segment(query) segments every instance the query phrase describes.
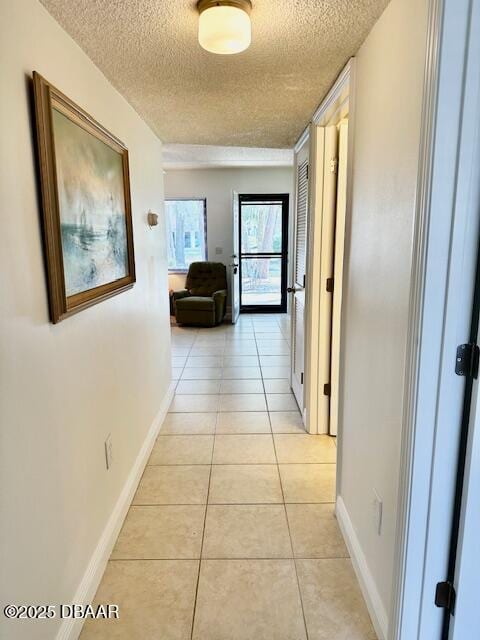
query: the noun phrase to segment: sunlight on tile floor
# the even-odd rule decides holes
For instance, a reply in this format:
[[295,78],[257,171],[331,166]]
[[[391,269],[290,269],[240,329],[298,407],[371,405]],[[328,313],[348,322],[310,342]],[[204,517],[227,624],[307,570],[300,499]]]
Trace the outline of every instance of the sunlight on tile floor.
[[96,602],[119,604],[120,620],[87,621],[81,635],[82,640],[370,640],[376,638],[334,514],[336,446],[332,437],[307,435],[289,385],[289,323],[287,315],[241,315],[238,324],[208,329],[172,327],[172,363],[176,394],[151,455],[96,596]]

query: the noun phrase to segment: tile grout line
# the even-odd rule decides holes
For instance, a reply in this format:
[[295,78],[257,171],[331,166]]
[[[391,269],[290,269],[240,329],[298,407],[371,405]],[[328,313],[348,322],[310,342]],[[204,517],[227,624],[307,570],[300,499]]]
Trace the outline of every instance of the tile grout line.
[[213,460],[215,445],[215,435],[218,416],[218,412],[217,410],[215,421],[215,430],[213,436],[212,451],[211,456],[209,476],[205,501],[205,510],[203,524],[201,545],[200,546],[200,553],[197,578],[194,601],[190,638],[193,640],[194,626],[196,613],[198,592],[199,588],[200,576],[202,564],[203,548],[205,536],[206,523],[208,507],[210,488],[213,465]]
[[[209,479],[207,489],[207,494],[205,500],[205,508],[202,533],[202,537],[200,553],[200,557],[198,560],[198,570],[192,614],[192,618],[190,638],[193,638],[193,633],[197,599],[199,582],[200,577],[201,559],[205,529],[206,516],[207,510],[208,498],[211,475],[212,470],[213,450],[214,441],[213,440],[212,450],[209,468]],[[198,329],[195,332],[195,338],[191,344],[190,348],[181,373],[180,378],[177,382],[177,387],[180,380],[183,380],[183,373],[186,366],[192,350],[193,349],[198,336]],[[184,465],[150,465],[153,466],[186,466]],[[177,504],[175,505],[164,505],[167,506],[181,506]],[[217,419],[218,413],[216,412],[215,422]],[[177,395],[175,386],[175,392],[174,396]],[[213,439],[215,436],[213,433]]]
[[[260,561],[283,560],[288,561],[296,559],[292,556],[270,556],[264,557],[256,556],[218,557],[182,557],[182,558],[171,556],[166,557],[149,557],[127,558],[113,558],[108,561],[111,562],[127,562],[150,561],[157,561],[161,562],[166,561],[189,561],[210,560],[230,562],[235,561],[256,560]],[[350,556],[315,556],[311,557],[305,556],[296,558],[299,560],[319,561],[328,560],[350,560]]]
[[[261,366],[260,356],[258,348],[257,337],[256,331],[255,333],[254,331],[256,350],[257,348],[257,356],[259,364],[261,375],[261,380],[263,389],[265,404],[269,422],[270,430],[271,435],[272,433],[272,441],[273,439],[273,432],[271,422],[267,396],[265,386],[265,380],[263,374],[263,370]],[[277,472],[278,470],[278,464],[277,466]]]
[[[308,640],[309,636],[303,601],[296,561],[294,553],[293,543],[287,509],[282,479],[280,472],[280,467],[278,461],[277,448],[276,450],[275,439],[272,434],[275,457],[277,461],[277,468],[283,500],[283,505],[292,553],[292,558],[294,566],[298,592],[302,611],[302,615],[304,624],[306,640]],[[269,418],[270,420],[270,413]]]
[[[194,342],[192,342],[189,347],[188,349],[188,353],[185,359],[185,361],[183,367],[181,367],[181,370],[179,378],[174,382],[176,382],[175,387],[175,393],[176,395],[176,390],[180,381],[182,380],[183,373],[185,368],[192,349],[193,347]],[[195,334],[199,333],[196,330]],[[176,348],[174,346],[174,344],[172,348]]]
[[[267,410],[250,410],[234,410],[218,411],[218,413],[250,413],[267,412]],[[175,395],[184,396],[192,395],[196,396],[201,397],[205,395],[232,395],[234,396],[251,395],[261,396],[261,393],[256,393],[250,394],[245,394],[177,394]],[[210,410],[198,411],[169,411],[168,413],[178,414],[201,413],[216,413],[217,411]],[[268,413],[284,413],[288,412],[295,413],[295,410],[290,409],[291,410],[272,410]],[[286,433],[279,432],[279,435],[297,435],[297,432],[284,432]],[[273,394],[276,395],[290,395],[288,394]],[[326,434],[318,434],[321,435],[328,435]],[[304,433],[308,435],[306,431]]]
[[[233,463],[229,462],[225,463],[216,463],[211,463],[215,466],[272,466],[277,465],[288,466],[301,465],[305,466],[310,465],[334,466],[336,463],[314,462],[299,463],[285,462],[280,463],[274,462],[240,462]],[[164,463],[146,464],[150,467],[167,467],[190,466],[208,466],[208,463],[203,462],[197,463],[189,462],[191,463]],[[217,434],[220,435],[250,435],[254,436],[265,435],[275,435],[271,433],[265,433],[261,434]],[[191,436],[186,437],[196,437],[203,434],[194,434]],[[162,436],[165,438],[170,436]]]
[[[335,505],[335,502],[285,502],[220,502],[208,503],[209,504],[217,506],[266,506],[293,505],[306,506]],[[193,503],[194,502],[186,503],[183,502],[175,503],[162,502],[154,503],[147,502],[149,503],[138,503],[130,505],[133,507],[140,507],[179,506],[202,506],[207,503],[201,502]]]

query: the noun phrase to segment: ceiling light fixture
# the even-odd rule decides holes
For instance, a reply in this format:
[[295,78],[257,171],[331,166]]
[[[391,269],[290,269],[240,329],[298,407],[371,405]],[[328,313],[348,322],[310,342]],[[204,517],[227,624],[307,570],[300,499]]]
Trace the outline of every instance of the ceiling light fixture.
[[197,7],[199,14],[199,30],[198,37],[200,45],[207,51],[218,54],[234,54],[242,52],[250,46],[251,40],[251,27],[250,14],[252,7],[251,0],[198,0]]

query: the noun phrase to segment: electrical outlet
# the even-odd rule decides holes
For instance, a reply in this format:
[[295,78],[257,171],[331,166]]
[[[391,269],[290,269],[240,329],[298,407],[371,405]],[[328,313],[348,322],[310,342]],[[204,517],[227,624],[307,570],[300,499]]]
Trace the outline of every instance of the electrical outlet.
[[375,527],[377,534],[381,536],[382,529],[383,507],[383,502],[381,498],[375,489],[373,489],[374,496],[372,505],[373,507],[373,512]]
[[109,434],[106,439],[104,444],[105,448],[105,456],[106,466],[107,470],[109,470],[112,464],[113,460],[113,447],[111,434]]

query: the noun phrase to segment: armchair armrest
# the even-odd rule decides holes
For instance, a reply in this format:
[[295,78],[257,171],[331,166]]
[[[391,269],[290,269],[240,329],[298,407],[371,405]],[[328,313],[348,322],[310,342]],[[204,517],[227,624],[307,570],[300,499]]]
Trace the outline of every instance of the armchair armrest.
[[212,295],[215,305],[215,310],[216,322],[219,323],[223,321],[226,311],[227,290],[220,290],[213,293]]
[[218,299],[219,301],[227,297],[227,290],[220,290],[218,291],[217,291],[212,294],[212,298],[216,301]]
[[184,298],[190,296],[190,294],[188,290],[184,289],[183,290],[175,291],[174,291],[172,295],[174,301],[178,299]]

